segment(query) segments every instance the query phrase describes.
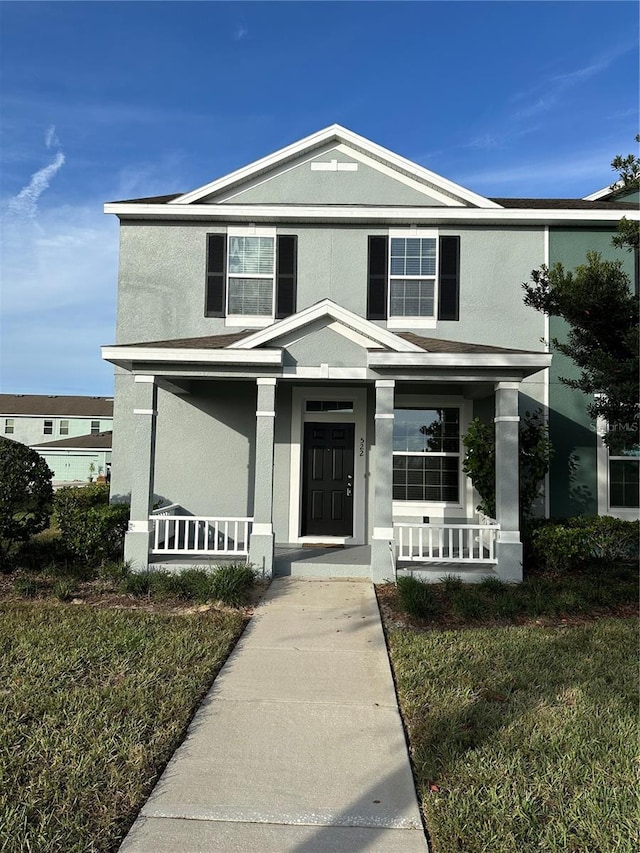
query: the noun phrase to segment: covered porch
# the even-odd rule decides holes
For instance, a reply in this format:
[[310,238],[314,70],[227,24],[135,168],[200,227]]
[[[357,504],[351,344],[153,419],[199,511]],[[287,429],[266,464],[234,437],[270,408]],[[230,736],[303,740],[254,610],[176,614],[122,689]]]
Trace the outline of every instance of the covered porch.
[[[263,575],[368,576],[376,582],[394,578],[399,571],[419,572],[427,579],[453,573],[470,580],[489,575],[516,582],[523,577],[518,504],[518,427],[519,392],[522,380],[549,365],[549,355],[394,334],[334,305],[320,305],[258,332],[107,348],[104,356],[129,373],[131,385],[131,521],[125,544],[125,557],[137,567],[247,560]],[[201,428],[209,407],[199,402],[196,418],[178,424],[166,401],[194,393],[200,402],[206,393],[241,388],[245,409],[232,425],[246,436],[249,455],[241,459],[231,451],[216,462],[226,470],[226,483],[238,483],[246,497],[233,503],[229,490],[211,485],[211,501],[189,501],[189,478],[174,459],[167,466],[166,450],[180,454],[179,446],[156,453],[159,423],[170,419],[173,436]],[[485,400],[485,416],[494,418],[496,441],[496,520],[477,517],[471,485],[461,472],[461,439],[477,400]],[[420,429],[432,450],[418,455],[454,459],[449,466],[422,466],[423,498],[411,498],[411,465],[399,474],[401,458],[416,455],[411,445],[400,449],[393,425],[399,413],[425,407],[430,413],[460,410],[454,437],[445,439],[428,419]],[[429,504],[425,477],[437,475],[443,484],[446,470],[456,493]],[[159,507],[155,486],[158,469],[163,471],[165,498]],[[175,499],[168,468],[180,474],[182,496]],[[331,484],[320,483],[323,458],[333,472]],[[201,441],[204,451],[215,431]],[[195,446],[200,433],[189,436]]]

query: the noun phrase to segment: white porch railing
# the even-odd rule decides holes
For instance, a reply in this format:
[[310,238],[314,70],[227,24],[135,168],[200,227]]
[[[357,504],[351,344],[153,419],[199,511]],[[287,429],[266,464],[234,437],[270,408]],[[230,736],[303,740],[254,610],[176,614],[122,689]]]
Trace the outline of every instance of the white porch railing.
[[254,519],[250,517],[205,517],[181,515],[174,514],[176,509],[183,509],[176,504],[165,507],[160,507],[150,515],[153,528],[151,553],[155,555],[212,556],[227,556],[248,557],[250,526]]
[[499,525],[491,519],[491,522],[468,524],[446,523],[439,524],[395,523],[394,528],[396,535],[398,561],[446,563],[478,563],[493,564],[497,563],[495,544],[499,530]]

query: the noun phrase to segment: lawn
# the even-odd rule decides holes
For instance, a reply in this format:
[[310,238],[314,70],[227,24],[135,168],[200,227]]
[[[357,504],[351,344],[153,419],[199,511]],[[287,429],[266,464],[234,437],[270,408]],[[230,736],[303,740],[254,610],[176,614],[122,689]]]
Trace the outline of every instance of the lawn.
[[211,609],[201,612],[167,614],[55,603],[50,601],[28,602],[0,602],[0,852],[5,853],[115,851],[164,766],[184,734],[188,722],[240,632],[245,620],[243,613]]
[[601,618],[570,626],[522,625],[461,628],[419,627],[388,619],[388,642],[432,853],[635,853],[640,847],[638,827],[637,767],[639,735],[637,654],[638,628],[636,618]]

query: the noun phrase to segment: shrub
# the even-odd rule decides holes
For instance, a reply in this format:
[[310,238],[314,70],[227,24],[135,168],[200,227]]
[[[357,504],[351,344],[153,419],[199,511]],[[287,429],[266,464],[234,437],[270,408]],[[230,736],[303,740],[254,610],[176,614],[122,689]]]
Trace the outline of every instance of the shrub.
[[232,563],[217,567],[211,577],[210,597],[231,606],[238,606],[247,602],[250,590],[255,582],[255,573],[252,566],[239,563]]
[[58,531],[47,529],[21,544],[15,558],[15,564],[20,568],[38,572],[57,569],[58,565],[64,565],[65,561],[69,555],[65,548]]
[[119,588],[121,592],[137,596],[148,595],[150,590],[150,572],[133,572],[125,576],[120,583]]
[[434,618],[440,613],[440,605],[428,585],[411,576],[397,578],[397,586],[400,602],[404,611],[417,618]]
[[98,571],[98,576],[101,580],[115,583],[119,583],[131,574],[131,565],[129,561],[117,560],[113,560],[102,564]]
[[53,592],[56,598],[64,602],[70,601],[76,595],[76,587],[72,580],[64,577],[56,582],[53,588]]
[[12,551],[17,543],[28,541],[31,536],[44,530],[49,523],[53,493],[51,481],[52,473],[43,458],[36,452],[24,444],[0,436],[0,570],[6,571],[11,568]]
[[71,554],[78,558],[91,563],[99,563],[117,556],[121,553],[128,524],[130,507],[126,504],[108,504],[109,490],[105,484],[92,484],[81,488],[68,487],[58,490],[55,502],[55,514],[64,544]]
[[32,577],[23,576],[15,579],[13,586],[14,591],[19,595],[26,598],[35,598],[38,592],[38,584]]
[[640,523],[602,516],[593,518],[581,517],[543,524],[530,532],[533,554],[539,566],[548,570],[558,572],[587,567],[593,564],[615,563],[634,559],[638,553],[638,537],[640,529]]

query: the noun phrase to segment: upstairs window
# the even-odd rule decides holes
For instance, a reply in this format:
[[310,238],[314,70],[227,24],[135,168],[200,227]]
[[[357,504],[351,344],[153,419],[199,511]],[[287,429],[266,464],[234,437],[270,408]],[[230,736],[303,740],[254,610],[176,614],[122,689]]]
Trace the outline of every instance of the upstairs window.
[[61,435],[65,435],[65,436],[69,434],[69,421],[67,420],[61,420],[59,424],[59,434]]
[[53,420],[45,419],[43,425],[43,435],[53,435],[53,429],[54,425]]
[[100,430],[100,421],[98,420],[92,420],[91,422],[90,433],[91,435],[95,435],[99,434]]
[[368,285],[367,318],[373,320],[386,320],[389,328],[434,328],[439,320],[459,320],[460,252],[460,238],[456,236],[440,236],[436,230],[414,229],[410,231],[390,231],[388,236],[370,236],[368,255]]
[[4,425],[4,434],[14,434],[15,423],[13,418],[5,418]]
[[207,238],[207,263],[205,309],[205,317],[226,317],[227,325],[248,326],[265,326],[278,319],[291,315],[296,311],[297,237],[287,235],[276,235],[274,228],[261,228],[241,229],[229,227],[227,234],[210,234]]

